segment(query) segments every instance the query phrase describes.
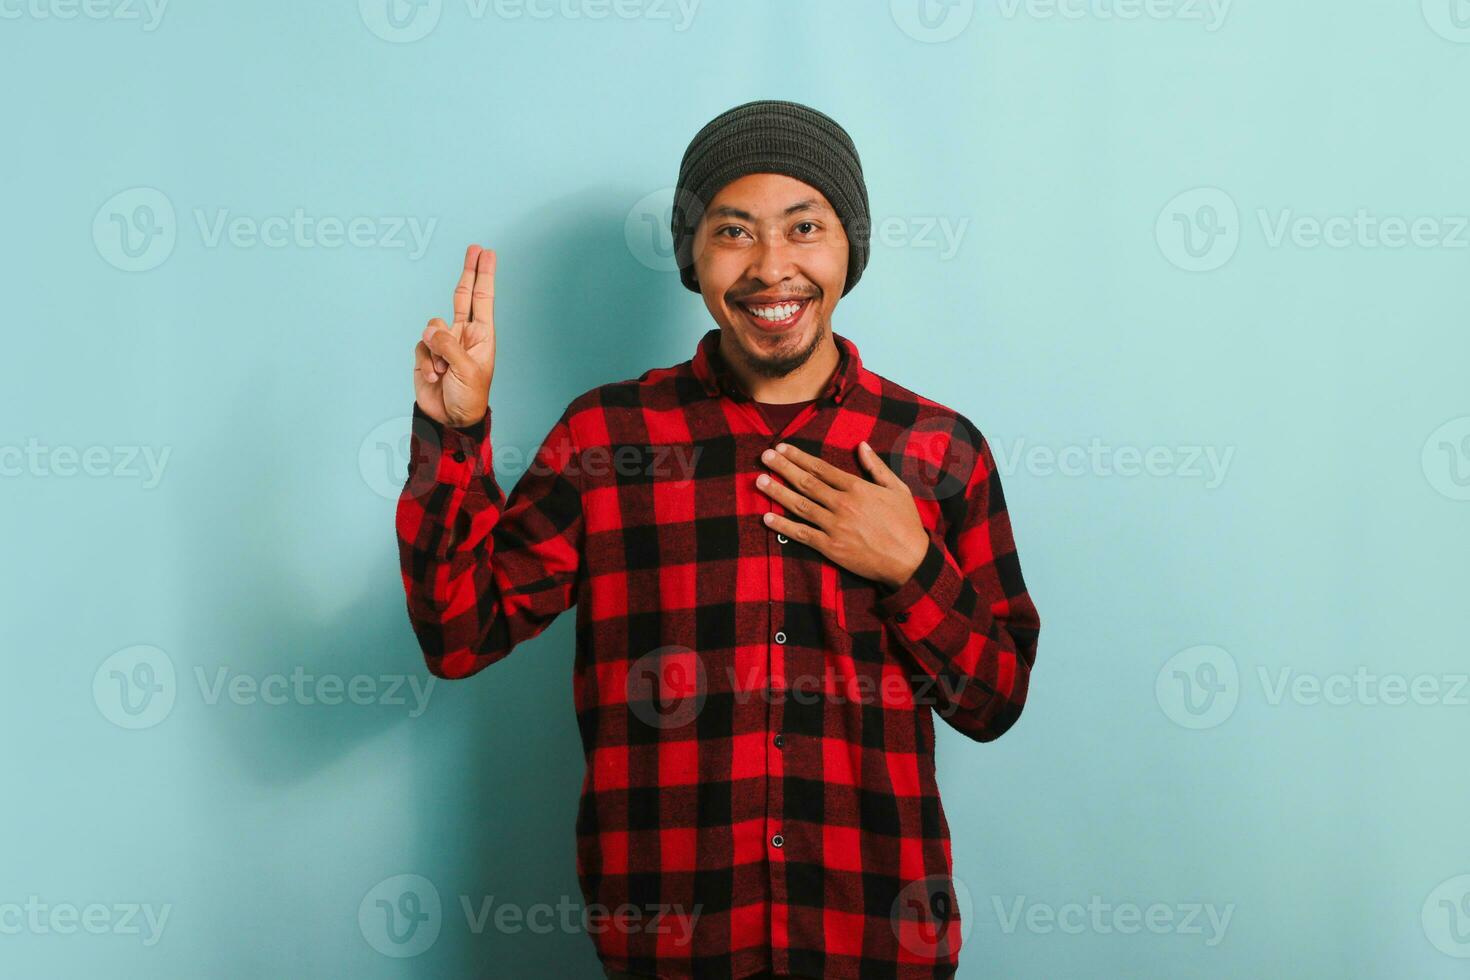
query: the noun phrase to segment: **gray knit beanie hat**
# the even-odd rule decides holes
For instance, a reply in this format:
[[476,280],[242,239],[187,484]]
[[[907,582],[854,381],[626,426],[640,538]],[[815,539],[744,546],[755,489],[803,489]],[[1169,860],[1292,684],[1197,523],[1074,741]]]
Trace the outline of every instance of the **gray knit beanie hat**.
[[849,241],[849,264],[843,296],[857,283],[868,260],[870,240],[869,201],[857,149],[846,131],[826,114],[796,102],[761,99],[732,108],[713,119],[696,134],[683,156],[676,186],[671,228],[674,248],[682,282],[690,291],[699,292],[692,253],[693,236],[705,208],[723,186],[750,173],[777,173],[798,179],[822,191],[843,225]]

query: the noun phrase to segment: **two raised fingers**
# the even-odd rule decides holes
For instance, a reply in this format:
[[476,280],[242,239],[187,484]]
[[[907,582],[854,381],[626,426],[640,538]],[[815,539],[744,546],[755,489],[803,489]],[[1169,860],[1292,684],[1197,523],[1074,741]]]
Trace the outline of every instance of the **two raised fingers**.
[[[453,294],[453,323],[458,324],[474,320],[493,325],[495,253],[475,243],[467,247],[462,273]],[[433,353],[430,362],[431,370],[425,375],[433,382],[448,369],[448,363],[443,356]]]
[[464,267],[454,293],[453,310],[455,323],[474,321],[493,325],[494,279],[496,259],[495,252],[472,243],[466,250]]

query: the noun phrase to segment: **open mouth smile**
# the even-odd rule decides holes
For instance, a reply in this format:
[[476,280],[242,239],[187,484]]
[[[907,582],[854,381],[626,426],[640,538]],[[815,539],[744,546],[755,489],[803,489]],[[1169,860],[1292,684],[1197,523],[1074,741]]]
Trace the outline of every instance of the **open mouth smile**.
[[742,302],[736,304],[754,326],[766,332],[777,332],[787,330],[799,323],[813,302],[811,298],[784,302],[753,304]]

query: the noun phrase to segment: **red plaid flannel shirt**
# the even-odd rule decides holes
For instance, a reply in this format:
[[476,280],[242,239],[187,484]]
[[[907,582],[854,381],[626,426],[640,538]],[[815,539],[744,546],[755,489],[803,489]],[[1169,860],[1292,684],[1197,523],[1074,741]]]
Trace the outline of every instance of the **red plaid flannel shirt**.
[[[410,470],[395,516],[409,616],[430,671],[441,678],[465,678],[500,660],[576,603],[574,702],[586,764],[576,823],[578,874],[597,955],[609,967],[668,978],[739,978],[758,971],[826,978],[947,977],[957,967],[961,905],[953,882],[949,830],[934,776],[934,715],[975,741],[992,741],[1012,726],[1023,708],[1039,630],[1038,614],[1025,588],[993,456],[980,431],[963,416],[866,369],[852,340],[835,334],[841,361],[820,397],[776,433],[718,356],[719,329],[710,329],[690,360],[586,391],[567,406],[506,498],[492,470],[491,415],[467,430],[440,426],[415,407]],[[763,512],[784,509],[755,486],[762,451],[784,440],[848,472],[866,476],[855,450],[866,439],[913,490],[930,545],[915,573],[896,590],[861,577],[762,523]]]

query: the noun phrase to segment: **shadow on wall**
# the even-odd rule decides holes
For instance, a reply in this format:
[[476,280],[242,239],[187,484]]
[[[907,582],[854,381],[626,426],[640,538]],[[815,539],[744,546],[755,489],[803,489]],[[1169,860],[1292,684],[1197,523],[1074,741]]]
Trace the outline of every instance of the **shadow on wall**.
[[[300,944],[308,932],[347,935],[369,964],[387,968],[391,961],[368,949],[351,918],[368,889],[397,874],[420,874],[435,884],[442,906],[442,929],[432,948],[393,967],[395,976],[594,976],[599,974],[590,937],[578,926],[568,931],[558,910],[550,933],[525,920],[533,905],[572,906],[576,923],[584,905],[575,874],[575,817],[584,768],[571,692],[576,609],[569,609],[542,634],[484,671],[460,682],[431,679],[408,622],[392,528],[394,502],[385,500],[378,520],[360,533],[385,543],[369,590],[323,619],[296,569],[288,569],[279,542],[311,535],[293,498],[321,492],[304,466],[314,454],[351,455],[382,409],[365,407],[360,431],[331,433],[293,451],[301,471],[281,466],[283,434],[299,430],[300,415],[286,399],[261,399],[261,392],[287,387],[271,376],[253,379],[220,426],[236,436],[207,444],[198,472],[210,474],[215,506],[182,515],[181,575],[223,582],[213,607],[195,608],[191,632],[218,638],[200,665],[211,682],[222,665],[235,674],[400,677],[404,706],[335,710],[289,701],[266,711],[209,711],[210,757],[236,768],[265,795],[307,782],[351,753],[360,766],[408,771],[401,807],[413,814],[417,838],[356,868],[310,868],[342,894],[340,904],[301,926]],[[657,272],[632,254],[625,230],[637,192],[608,187],[563,198],[485,242],[505,256],[497,283],[497,369],[491,400],[505,443],[532,448],[564,405],[584,390],[688,358],[701,334],[712,325],[697,296],[684,290],[672,269]],[[341,833],[353,834],[354,800],[322,798],[314,806],[342,813]],[[222,947],[248,942],[223,912],[217,927]],[[496,911],[509,904],[520,912],[513,927],[497,926]],[[385,399],[407,413],[413,395],[406,389]],[[356,482],[335,489],[350,496],[364,492]],[[446,299],[457,269],[443,269]],[[401,725],[411,725],[405,761]],[[541,405],[530,419],[517,404]],[[500,477],[508,494],[518,473]]]

